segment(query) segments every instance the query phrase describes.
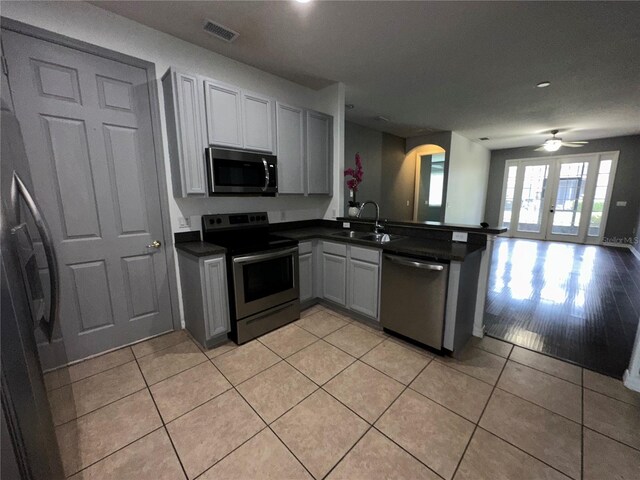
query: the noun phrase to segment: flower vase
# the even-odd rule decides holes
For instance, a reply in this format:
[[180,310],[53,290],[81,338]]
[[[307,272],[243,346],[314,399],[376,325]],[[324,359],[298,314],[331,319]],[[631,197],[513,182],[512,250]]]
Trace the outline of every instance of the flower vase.
[[359,210],[359,207],[355,206],[349,206],[348,211],[348,216],[352,218],[356,218],[358,214]]

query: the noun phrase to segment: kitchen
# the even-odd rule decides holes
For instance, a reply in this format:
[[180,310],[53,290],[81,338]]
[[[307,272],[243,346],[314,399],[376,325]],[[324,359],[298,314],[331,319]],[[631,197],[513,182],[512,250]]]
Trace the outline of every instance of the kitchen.
[[[68,181],[57,202],[41,205],[54,233],[77,247],[57,249],[63,269],[62,284],[75,287],[77,302],[60,302],[61,318],[75,320],[64,326],[65,345],[39,337],[41,364],[55,367],[111,350],[114,351],[45,375],[66,476],[78,478],[122,478],[133,469],[163,478],[222,478],[301,477],[371,477],[366,468],[399,469],[405,478],[488,478],[487,451],[507,451],[517,460],[500,464],[513,477],[517,463],[530,462],[535,471],[580,478],[582,437],[571,414],[534,394],[515,394],[520,365],[538,365],[536,372],[567,371],[566,396],[582,395],[582,372],[568,364],[548,366],[544,356],[507,360],[514,347],[496,340],[471,338],[480,329],[492,239],[501,229],[480,227],[480,216],[470,226],[418,226],[406,218],[381,222],[388,238],[364,239],[373,232],[375,207],[367,205],[360,219],[347,217],[343,170],[353,162],[345,147],[346,86],[339,82],[314,90],[230,59],[89,4],[65,5],[3,3],[3,49],[9,60],[9,79],[18,117],[34,107],[32,86],[10,80],[40,69],[47,108],[62,97],[68,110],[46,110],[46,128],[66,141],[37,147],[78,159],[87,153],[71,147],[83,130],[68,128],[78,117],[101,124],[112,148],[89,140],[90,155],[107,159],[108,168],[97,165],[79,181],[82,164],[56,164],[57,171],[32,169],[33,185],[55,175]],[[498,414],[509,406],[514,416],[522,397],[568,429],[567,447],[550,454],[524,444],[504,430],[509,421]],[[209,190],[228,187],[224,181],[229,149],[245,152],[239,158],[264,173],[241,188],[278,189],[278,196],[209,196]],[[405,303],[396,301],[405,288],[385,290],[384,275],[400,268],[395,284],[417,269],[416,280],[446,277],[446,299],[424,305],[420,294]],[[109,62],[129,65],[120,76],[98,64],[99,90],[88,94],[84,65],[77,76],[64,65],[62,48],[85,49]],[[418,339],[425,349],[401,339],[417,335],[414,326],[401,321],[382,330],[386,304],[415,316],[415,309],[436,308],[436,332]],[[78,254],[110,235],[135,240],[137,247],[123,245],[90,258]],[[158,80],[145,90],[149,102],[134,103],[140,74]],[[50,50],[56,56],[17,66],[10,59]],[[106,113],[83,114],[70,109],[94,98]],[[254,269],[250,257],[272,250],[284,255]],[[471,341],[470,357],[439,356],[441,349],[460,350]],[[603,443],[599,429],[585,429],[584,442]],[[296,169],[282,167],[294,156],[315,160]],[[629,433],[618,445],[636,455],[634,435]],[[131,130],[137,129],[142,153],[132,154]],[[105,216],[104,199],[127,206]],[[35,139],[39,128],[20,124],[24,138]],[[280,298],[265,306],[251,296],[265,294]],[[128,168],[121,159],[138,155],[139,170]],[[61,39],[44,31],[60,33],[77,41],[60,48]],[[415,429],[402,422],[405,410],[414,412]],[[56,226],[59,206],[70,214],[64,225]],[[257,276],[230,281],[237,266],[243,275],[252,271]],[[420,434],[434,428],[442,432],[425,442]],[[148,462],[150,451],[162,452],[162,462]],[[96,428],[107,432],[99,443],[92,434]],[[111,289],[111,302],[94,293]],[[222,111],[226,120],[220,130],[215,115]],[[420,264],[419,268],[393,263],[392,259]],[[42,47],[47,38],[58,43],[48,50]],[[69,192],[80,195],[83,203],[64,195]],[[78,89],[61,83],[76,78]],[[241,345],[225,341],[228,331]],[[109,218],[120,230],[109,231]],[[297,244],[297,254],[283,253]],[[560,434],[551,428],[543,438]],[[44,187],[35,197],[47,198]],[[369,463],[377,455],[385,461]]]

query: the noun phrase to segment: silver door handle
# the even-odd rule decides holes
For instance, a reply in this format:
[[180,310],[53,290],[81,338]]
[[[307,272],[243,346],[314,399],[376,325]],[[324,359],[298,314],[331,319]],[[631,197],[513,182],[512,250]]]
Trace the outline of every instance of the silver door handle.
[[405,266],[422,269],[436,271],[444,271],[444,265],[437,265],[415,261],[408,260],[398,257],[387,255],[385,255],[385,259],[386,258],[394,263]]
[[146,245],[147,248],[154,248],[159,249],[161,246],[162,245],[160,241],[156,240],[155,240],[150,244]]
[[239,264],[247,263],[281,257],[293,254],[298,252],[298,247],[284,249],[271,251],[271,252],[253,255],[249,255],[238,257],[233,257],[233,262]]
[[262,161],[264,166],[265,180],[264,188],[261,190],[266,191],[269,185],[270,179],[270,175],[267,162],[263,157]]
[[19,194],[23,197],[26,205],[32,216],[42,242],[49,272],[50,288],[50,300],[49,317],[48,321],[41,319],[40,326],[44,331],[50,344],[52,341],[54,328],[57,321],[59,306],[59,275],[56,255],[51,238],[50,232],[45,220],[30,193],[18,174],[14,171],[11,189],[11,197],[12,209],[14,213],[16,225],[20,223],[20,213]]

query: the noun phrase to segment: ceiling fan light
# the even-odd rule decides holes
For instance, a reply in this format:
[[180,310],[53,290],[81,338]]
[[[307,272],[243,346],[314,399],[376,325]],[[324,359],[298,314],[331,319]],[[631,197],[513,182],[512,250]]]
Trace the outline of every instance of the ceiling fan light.
[[562,141],[559,139],[549,139],[545,141],[544,146],[543,146],[546,151],[550,152],[554,152],[559,150],[562,145]]

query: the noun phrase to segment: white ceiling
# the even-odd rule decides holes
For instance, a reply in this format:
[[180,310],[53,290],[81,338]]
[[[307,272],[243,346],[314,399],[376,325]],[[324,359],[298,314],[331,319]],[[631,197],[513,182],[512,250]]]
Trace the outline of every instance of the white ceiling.
[[[468,138],[491,137],[482,144],[492,149],[542,144],[550,129],[558,129],[563,140],[581,140],[640,133],[640,2],[319,2],[177,2],[108,1],[92,3],[141,23],[261,69],[317,89],[339,80],[346,84],[346,100],[356,106],[347,112],[347,120],[402,136],[412,136],[433,130],[453,130]],[[206,17],[241,33],[233,44],[223,43],[201,30]],[[547,89],[534,88],[543,79],[553,82]],[[379,115],[389,118],[389,123],[374,119]]]

